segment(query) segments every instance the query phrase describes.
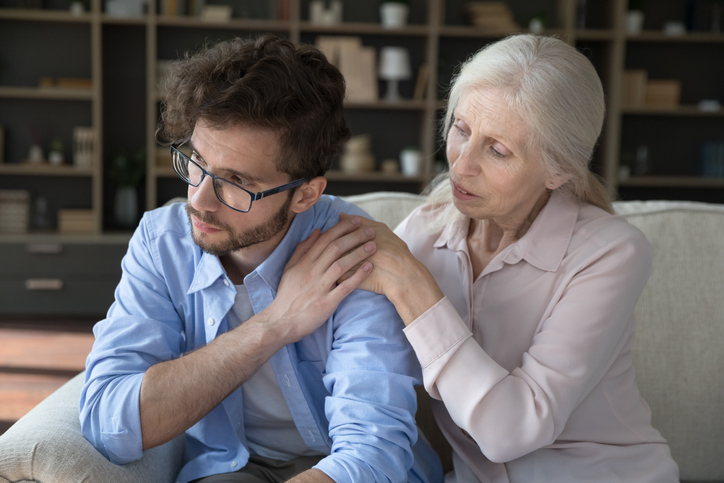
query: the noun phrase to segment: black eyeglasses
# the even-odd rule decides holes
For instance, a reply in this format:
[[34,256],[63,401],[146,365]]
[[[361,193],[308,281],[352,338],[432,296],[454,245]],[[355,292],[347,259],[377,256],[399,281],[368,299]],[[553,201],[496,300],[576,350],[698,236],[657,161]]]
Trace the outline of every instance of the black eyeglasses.
[[213,182],[214,191],[218,200],[233,210],[245,213],[250,211],[253,202],[268,196],[292,189],[304,183],[307,179],[299,179],[275,188],[268,189],[261,192],[253,193],[223,178],[218,177],[208,172],[189,157],[180,151],[176,145],[172,145],[170,149],[172,156],[172,164],[175,172],[181,180],[194,187],[198,187],[203,181],[205,176],[209,176]]

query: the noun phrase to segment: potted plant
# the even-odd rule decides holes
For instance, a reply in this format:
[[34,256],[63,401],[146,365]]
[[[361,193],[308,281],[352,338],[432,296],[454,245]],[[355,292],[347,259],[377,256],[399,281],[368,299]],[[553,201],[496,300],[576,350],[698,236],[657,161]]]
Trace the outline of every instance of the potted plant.
[[400,28],[406,26],[409,13],[409,0],[383,0],[380,6],[380,11],[381,23],[384,28]]

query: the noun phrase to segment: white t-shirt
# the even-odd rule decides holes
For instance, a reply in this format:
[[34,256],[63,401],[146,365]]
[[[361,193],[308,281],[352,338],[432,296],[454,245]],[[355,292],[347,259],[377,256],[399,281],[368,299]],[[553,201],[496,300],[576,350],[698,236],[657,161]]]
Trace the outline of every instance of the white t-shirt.
[[[277,380],[270,361],[266,361],[253,376],[242,385],[242,395],[245,432],[250,453],[265,457],[281,460],[289,460],[302,456],[309,456],[321,454],[307,447],[298,431]],[[227,316],[230,331],[254,315],[247,290],[244,285],[235,285],[237,292],[234,305]]]

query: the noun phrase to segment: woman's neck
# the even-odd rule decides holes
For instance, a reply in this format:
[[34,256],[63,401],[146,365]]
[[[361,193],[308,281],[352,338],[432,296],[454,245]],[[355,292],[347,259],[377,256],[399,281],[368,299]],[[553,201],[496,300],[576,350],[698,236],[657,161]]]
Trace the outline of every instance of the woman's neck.
[[474,281],[495,256],[524,236],[532,225],[538,215],[550,198],[550,192],[546,190],[536,202],[530,211],[523,217],[508,219],[471,219],[467,237],[468,249],[473,267]]

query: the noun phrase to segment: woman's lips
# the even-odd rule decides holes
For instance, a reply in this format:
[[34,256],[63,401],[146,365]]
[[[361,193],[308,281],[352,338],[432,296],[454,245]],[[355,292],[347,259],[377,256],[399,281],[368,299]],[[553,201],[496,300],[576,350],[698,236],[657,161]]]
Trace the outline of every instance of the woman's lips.
[[200,231],[204,233],[210,234],[215,233],[221,231],[221,230],[212,226],[202,222],[195,217],[193,217],[193,223],[195,228]]
[[464,201],[471,200],[477,198],[477,196],[468,192],[463,189],[457,184],[453,182],[453,195],[458,199]]

